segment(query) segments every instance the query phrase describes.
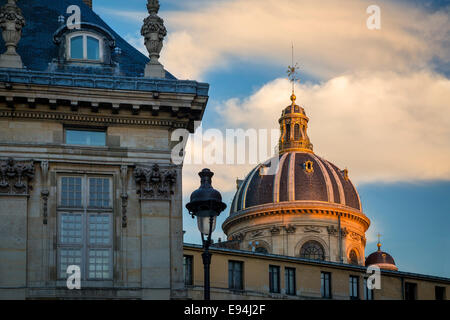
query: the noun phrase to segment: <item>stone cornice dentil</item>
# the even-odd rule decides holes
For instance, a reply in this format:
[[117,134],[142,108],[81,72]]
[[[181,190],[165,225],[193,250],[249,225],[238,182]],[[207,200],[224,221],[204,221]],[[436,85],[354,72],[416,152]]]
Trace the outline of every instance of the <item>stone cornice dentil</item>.
[[228,217],[223,224],[222,227],[225,233],[233,226],[249,219],[255,219],[263,216],[276,215],[309,214],[333,217],[334,220],[340,215],[342,220],[347,220],[354,221],[362,225],[366,231],[370,225],[370,219],[366,217],[364,213],[350,207],[332,203],[317,201],[294,201],[290,202],[273,203],[252,207],[241,211]]

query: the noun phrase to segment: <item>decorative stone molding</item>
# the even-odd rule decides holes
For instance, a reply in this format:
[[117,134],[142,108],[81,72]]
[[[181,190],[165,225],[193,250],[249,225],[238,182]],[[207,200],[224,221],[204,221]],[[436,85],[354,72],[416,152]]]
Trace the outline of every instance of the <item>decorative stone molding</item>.
[[327,226],[327,228],[328,234],[333,236],[337,236],[338,230],[334,225],[330,225],[332,226]]
[[17,162],[12,157],[6,160],[0,160],[0,195],[27,195],[30,188],[30,182],[34,177],[34,160]]
[[341,235],[344,239],[349,233],[349,232],[346,227],[342,228],[341,229]]
[[231,236],[231,241],[235,241],[242,242],[244,240],[245,236],[245,234],[243,233],[238,233],[236,234]]
[[174,193],[173,189],[176,182],[177,172],[172,168],[161,169],[158,164],[155,164],[150,167],[141,165],[137,165],[135,169],[135,180],[139,187],[138,192],[143,200],[169,200]]
[[49,162],[45,160],[41,162],[40,167],[41,165],[41,179],[42,187],[41,196],[43,203],[43,224],[47,225],[48,221],[48,200],[50,193],[48,189],[47,182],[49,167]]
[[295,233],[296,229],[296,227],[292,225],[288,225],[284,227],[287,233]]
[[122,227],[125,228],[127,227],[127,216],[128,196],[127,190],[128,188],[127,178],[128,174],[128,166],[126,165],[122,165],[120,171],[121,171],[122,187],[121,195],[122,205]]
[[0,56],[0,68],[14,68],[23,69],[23,64],[21,58],[16,51],[17,45],[22,37],[22,29],[25,25],[25,20],[21,10],[17,5],[15,0],[8,0],[6,5],[0,8],[0,26],[2,30],[2,36],[4,40],[7,51]]
[[147,7],[149,14],[148,18],[145,18],[143,26],[141,30],[141,34],[145,39],[145,45],[149,53],[150,61],[146,66],[145,71],[145,77],[165,78],[165,72],[163,67],[159,61],[160,53],[163,47],[163,42],[164,38],[167,34],[167,31],[164,25],[164,21],[157,14],[160,8],[159,0],[148,0]]
[[356,241],[360,241],[361,237],[360,235],[354,232],[350,232],[350,238]]
[[274,235],[279,234],[280,232],[280,228],[275,226],[273,226],[270,230],[271,234]]
[[252,238],[254,238],[262,236],[264,233],[264,231],[262,230],[255,230],[257,231],[253,231],[250,236]]
[[321,232],[319,227],[310,225],[311,226],[305,226],[304,228],[304,232],[307,233],[311,232],[315,233],[319,233]]

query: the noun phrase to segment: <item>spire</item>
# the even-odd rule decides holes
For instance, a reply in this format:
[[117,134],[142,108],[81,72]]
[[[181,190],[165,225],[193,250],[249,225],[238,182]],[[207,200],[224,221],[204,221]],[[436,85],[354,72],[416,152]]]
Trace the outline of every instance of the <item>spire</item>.
[[381,251],[381,244],[380,240],[381,234],[379,233],[377,234],[378,238],[378,244],[377,242],[378,251]]
[[307,134],[307,127],[309,119],[306,115],[304,109],[296,104],[297,98],[295,94],[295,83],[299,81],[298,74],[299,67],[297,62],[294,65],[294,47],[292,43],[292,62],[287,71],[289,81],[292,83],[292,93],[290,98],[291,104],[282,111],[281,117],[279,120],[280,126],[280,130],[279,153],[281,154],[293,151],[313,152],[313,147]]

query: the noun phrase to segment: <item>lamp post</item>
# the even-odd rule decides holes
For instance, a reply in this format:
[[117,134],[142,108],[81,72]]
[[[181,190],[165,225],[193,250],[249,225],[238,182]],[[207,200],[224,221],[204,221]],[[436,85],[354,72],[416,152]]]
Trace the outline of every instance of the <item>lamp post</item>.
[[201,181],[200,187],[191,194],[190,201],[186,206],[186,207],[193,218],[197,216],[197,222],[199,230],[201,234],[202,242],[204,251],[202,256],[204,267],[204,300],[210,300],[210,275],[211,253],[208,251],[211,244],[211,235],[215,228],[217,216],[226,209],[226,204],[222,202],[222,197],[219,191],[214,189],[211,184],[214,173],[207,169],[203,169],[199,174]]

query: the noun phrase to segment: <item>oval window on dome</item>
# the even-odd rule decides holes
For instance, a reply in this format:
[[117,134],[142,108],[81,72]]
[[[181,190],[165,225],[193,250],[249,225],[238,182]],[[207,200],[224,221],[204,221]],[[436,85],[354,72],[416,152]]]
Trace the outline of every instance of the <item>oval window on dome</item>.
[[318,242],[313,240],[306,242],[301,248],[300,253],[300,257],[302,258],[316,260],[325,260],[325,254],[323,246]]

